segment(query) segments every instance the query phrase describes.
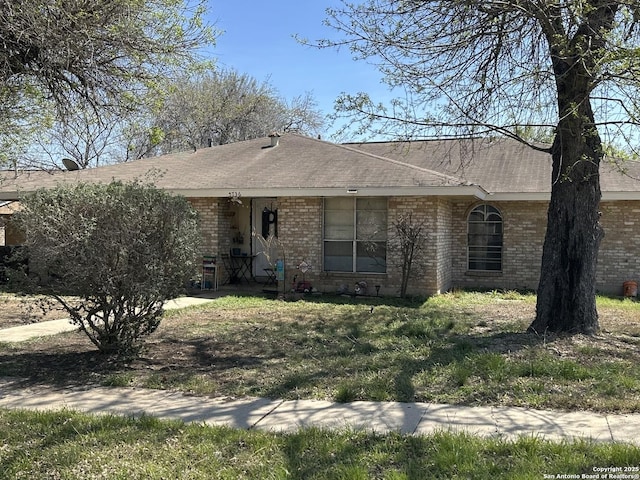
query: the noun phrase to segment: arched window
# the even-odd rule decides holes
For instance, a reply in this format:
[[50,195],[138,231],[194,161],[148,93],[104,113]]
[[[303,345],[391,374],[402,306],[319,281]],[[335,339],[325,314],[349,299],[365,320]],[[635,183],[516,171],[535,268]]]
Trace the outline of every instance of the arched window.
[[470,213],[468,220],[468,269],[478,271],[502,271],[503,230],[503,222],[501,214],[495,207],[485,204],[476,206]]

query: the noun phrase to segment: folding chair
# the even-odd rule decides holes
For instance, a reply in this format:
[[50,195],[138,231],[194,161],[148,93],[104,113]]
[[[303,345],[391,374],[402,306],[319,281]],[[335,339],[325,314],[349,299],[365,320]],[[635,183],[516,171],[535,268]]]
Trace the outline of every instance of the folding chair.
[[239,279],[240,268],[238,266],[232,259],[230,255],[222,253],[220,256],[222,263],[227,274],[227,281],[223,283],[238,283]]

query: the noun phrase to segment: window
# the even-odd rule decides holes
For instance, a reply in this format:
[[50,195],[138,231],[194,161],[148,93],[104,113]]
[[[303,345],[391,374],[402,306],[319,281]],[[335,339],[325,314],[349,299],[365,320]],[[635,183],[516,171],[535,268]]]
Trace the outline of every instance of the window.
[[324,271],[372,273],[386,273],[387,209],[387,198],[339,198],[325,198],[324,209]]
[[469,215],[468,222],[468,270],[493,271],[502,271],[503,224],[501,213],[496,208],[489,205],[483,204],[474,208]]

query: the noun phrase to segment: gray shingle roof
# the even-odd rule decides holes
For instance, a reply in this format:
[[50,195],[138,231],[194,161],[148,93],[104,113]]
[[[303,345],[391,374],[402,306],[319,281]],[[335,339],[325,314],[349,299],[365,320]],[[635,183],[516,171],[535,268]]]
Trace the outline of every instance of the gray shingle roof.
[[[343,193],[352,188],[387,195],[394,191],[421,192],[424,187],[432,189],[424,194],[459,191],[464,195],[474,195],[484,190],[494,194],[537,195],[548,196],[551,185],[551,159],[549,154],[532,149],[513,140],[499,139],[452,140],[401,142],[381,142],[339,145],[295,134],[286,134],[279,137],[279,146],[271,147],[270,138],[262,138],[220,146],[144,159],[126,163],[70,172],[18,177],[0,183],[0,199],[16,198],[16,191],[27,192],[43,187],[52,187],[60,183],[91,182],[108,182],[114,179],[129,181],[143,178],[156,171],[153,181],[158,187],[190,196],[226,196],[228,192],[238,191],[244,196],[292,195],[297,191],[302,193],[335,191]],[[618,197],[633,193],[640,199],[640,165],[635,161],[625,165],[632,177],[623,175],[617,169],[604,165],[602,169],[602,192],[616,192]]]
[[[154,182],[158,187],[187,194],[201,192],[244,191],[271,189],[275,195],[279,189],[304,189],[395,188],[425,186],[436,187],[460,186],[464,182],[454,176],[433,171],[418,165],[407,164],[395,159],[385,158],[357,149],[295,134],[286,134],[280,137],[278,146],[271,147],[270,139],[263,138],[214,147],[138,160],[126,163],[70,172],[61,172],[42,178],[20,182],[21,191],[30,191],[40,187],[51,187],[61,183],[88,182],[108,182],[114,179],[124,180],[143,179],[151,172],[157,172]],[[0,193],[16,188],[11,184],[6,187],[0,185]]]
[[[470,139],[468,140],[451,140],[392,142],[380,142],[353,144],[351,146],[374,154],[400,160],[407,163],[458,177],[464,181],[482,186],[486,190],[493,193],[551,193],[552,169],[551,156],[547,153],[533,149],[517,141],[508,139]],[[609,193],[640,192],[640,162],[634,161],[606,162],[601,167],[601,190]]]

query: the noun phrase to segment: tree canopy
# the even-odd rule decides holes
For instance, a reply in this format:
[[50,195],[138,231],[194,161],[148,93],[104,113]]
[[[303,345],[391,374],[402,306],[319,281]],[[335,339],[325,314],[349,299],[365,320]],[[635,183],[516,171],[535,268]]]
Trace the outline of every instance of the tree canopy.
[[232,70],[220,70],[216,69],[187,74],[165,86],[166,93],[156,114],[152,116],[153,127],[163,133],[157,149],[161,153],[219,145],[265,136],[274,131],[293,131],[310,134],[317,133],[322,129],[324,121],[310,92],[289,101],[281,98],[276,88],[267,82],[260,82],[249,75]]
[[53,111],[39,110],[38,114],[50,122],[33,123],[42,127],[30,132],[23,132],[24,144],[30,143],[30,148],[21,150],[14,148],[12,153],[19,167],[53,169],[63,167],[60,163],[62,157],[70,158],[81,168],[89,168],[110,163],[122,162],[150,156],[234,142],[265,136],[274,131],[302,133],[312,135],[322,132],[325,120],[311,94],[307,93],[288,100],[281,97],[276,88],[267,82],[259,82],[248,74],[211,68],[199,68],[194,71],[189,70],[158,84],[158,88],[139,100],[135,110],[125,112],[97,111],[85,105],[78,105],[63,117],[54,118]]
[[202,18],[204,8],[202,3],[189,4],[181,0],[54,0],[44,2],[16,2],[12,0],[0,0],[0,88],[16,91],[35,89],[54,101],[57,107],[63,111],[83,101],[97,108],[107,106],[122,106],[135,100],[137,94],[150,87],[170,71],[194,60],[198,48],[213,40],[214,36],[210,28],[203,25]]

